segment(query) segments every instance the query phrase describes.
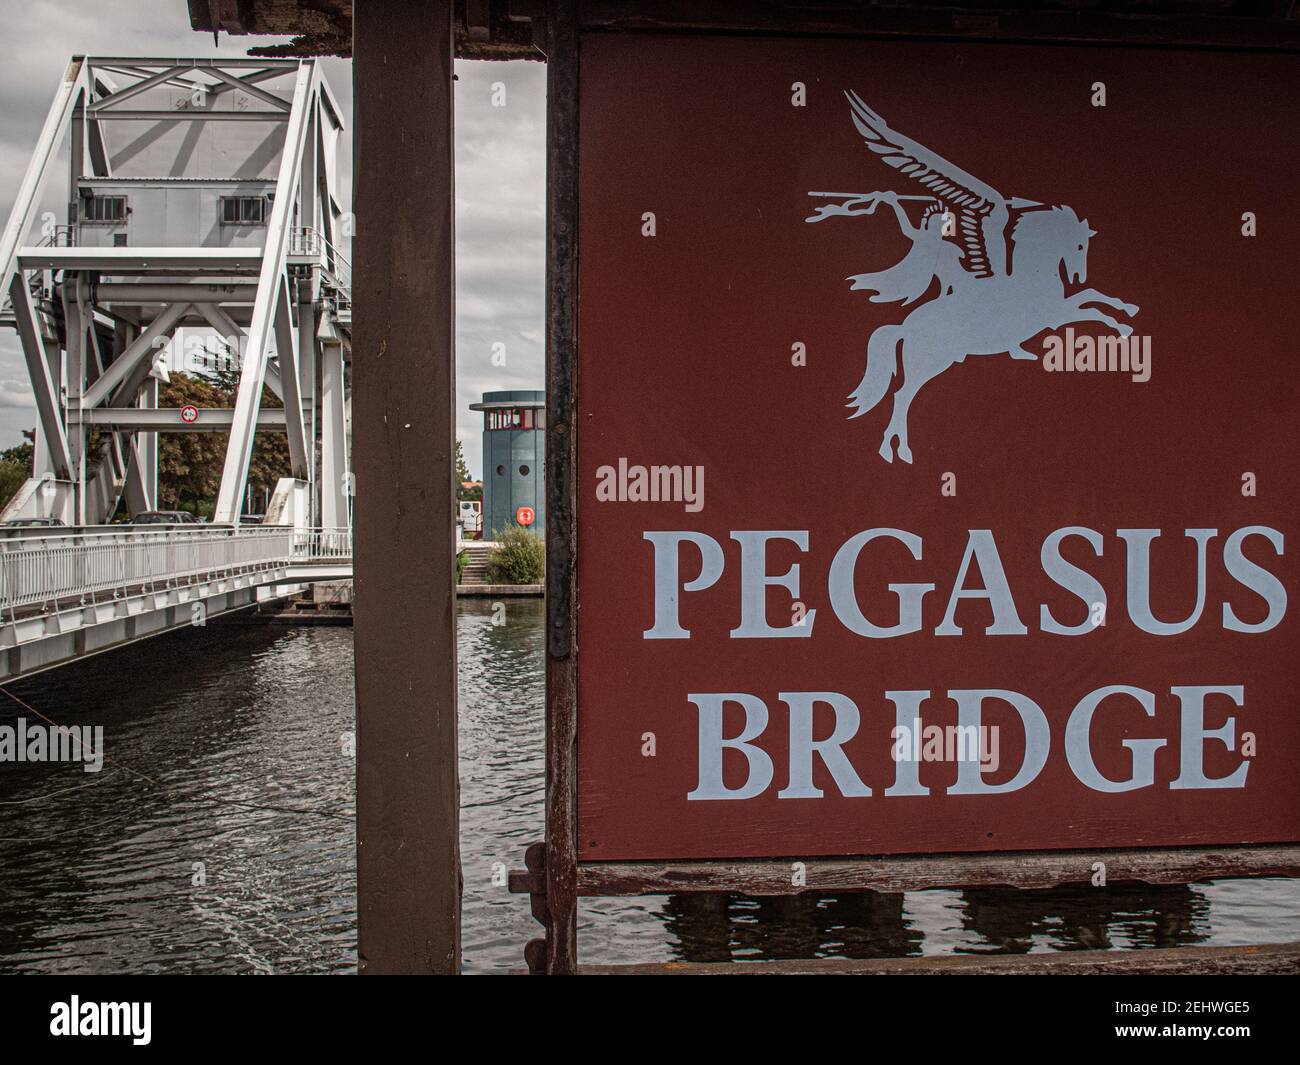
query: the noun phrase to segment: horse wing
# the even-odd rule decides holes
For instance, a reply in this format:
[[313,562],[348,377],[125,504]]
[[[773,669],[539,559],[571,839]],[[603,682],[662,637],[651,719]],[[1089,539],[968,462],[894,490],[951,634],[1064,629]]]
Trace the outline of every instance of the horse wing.
[[932,194],[950,206],[956,212],[958,235],[965,250],[962,266],[977,277],[992,275],[982,222],[997,209],[1005,209],[1005,200],[998,191],[906,136],[895,131],[853,91],[844,93],[851,105],[853,122],[871,150],[881,156],[884,162],[922,185]]

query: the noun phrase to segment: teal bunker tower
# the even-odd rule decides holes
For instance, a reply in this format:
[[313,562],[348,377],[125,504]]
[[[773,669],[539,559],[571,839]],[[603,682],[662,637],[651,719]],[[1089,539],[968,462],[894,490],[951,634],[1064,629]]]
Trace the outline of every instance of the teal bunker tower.
[[534,521],[527,527],[539,537],[544,533],[544,463],[545,393],[537,389],[484,392],[481,403],[472,404],[470,409],[484,413],[482,446],[483,478],[483,536],[485,540],[515,524],[523,524],[530,510]]

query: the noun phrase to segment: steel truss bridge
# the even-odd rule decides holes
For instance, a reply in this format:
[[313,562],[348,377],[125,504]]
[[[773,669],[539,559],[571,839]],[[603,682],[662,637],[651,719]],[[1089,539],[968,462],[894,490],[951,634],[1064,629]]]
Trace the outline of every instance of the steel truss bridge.
[[[349,467],[351,269],[340,246],[350,237],[350,218],[339,201],[336,149],[345,124],[316,61],[267,59],[73,58],[61,78],[0,242],[0,325],[16,330],[34,399],[36,427],[32,476],[5,507],[0,519],[53,519],[68,529],[0,529],[0,679],[19,676],[300,588],[313,581],[350,576],[351,477]],[[158,434],[208,431],[226,436],[212,525],[152,527],[108,523],[158,508]],[[267,525],[242,524],[254,444],[259,432],[285,435],[290,467],[265,505]],[[159,388],[179,373],[234,391],[228,406],[162,405]]]

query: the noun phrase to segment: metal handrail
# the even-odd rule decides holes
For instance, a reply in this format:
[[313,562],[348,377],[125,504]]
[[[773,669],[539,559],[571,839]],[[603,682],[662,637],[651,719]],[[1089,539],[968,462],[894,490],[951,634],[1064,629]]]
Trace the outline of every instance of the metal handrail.
[[351,263],[317,228],[300,226],[290,228],[288,247],[288,255],[316,256],[323,255],[328,268],[334,275],[347,294],[350,295],[351,279]]
[[297,529],[287,526],[233,528],[209,526],[194,530],[172,528],[156,530],[127,527],[115,532],[69,533],[31,537],[0,538],[0,610],[11,617],[16,609],[38,605],[47,608],[73,598],[84,604],[100,597],[121,598],[133,592],[193,583],[208,575],[253,571],[321,559],[351,558],[351,530],[347,529]]
[[45,236],[36,246],[41,247],[71,247],[76,246],[76,239],[77,231],[75,226],[69,225],[57,225],[53,227],[53,232]]
[[317,528],[297,531],[294,535],[293,552],[293,560],[350,559],[352,555],[352,532],[351,528]]

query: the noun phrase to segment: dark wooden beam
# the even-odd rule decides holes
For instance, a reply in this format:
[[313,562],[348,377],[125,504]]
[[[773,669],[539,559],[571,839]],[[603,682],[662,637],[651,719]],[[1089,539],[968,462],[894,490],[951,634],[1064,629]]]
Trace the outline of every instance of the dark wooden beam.
[[[1148,0],[1140,4],[1101,1],[1083,6],[1076,0],[1041,0],[1023,3],[935,0],[581,0],[578,20],[582,30],[619,30],[885,36],[1237,48],[1257,50],[1300,50],[1300,7],[1295,0],[1255,0],[1254,4],[1225,0]],[[247,34],[294,34],[290,44],[253,47],[254,54],[277,55],[348,54],[353,0],[188,0],[192,26],[197,30]],[[455,55],[481,59],[541,59],[528,20],[541,21],[545,0],[456,0]]]
[[873,3],[779,0],[665,0],[653,4],[639,0],[581,0],[580,29],[618,31],[715,32],[763,34],[938,38],[943,39],[1241,48],[1256,50],[1300,50],[1300,23],[1285,20],[1273,6],[1255,17],[1234,14],[1232,7],[1185,0],[1155,0],[1138,8],[1081,10],[1067,0],[1045,0],[1034,4],[927,3],[922,0]]
[[743,963],[694,963],[674,962],[621,965],[584,965],[579,968],[580,975],[1075,975],[1276,975],[1300,972],[1300,943],[1226,947],[1195,946],[1133,950],[1075,951],[1016,955],[919,957],[891,959],[817,959]]
[[737,893],[780,896],[812,892],[835,893],[867,890],[893,892],[946,888],[1006,886],[1031,889],[1092,882],[1096,863],[1104,863],[1105,883],[1175,884],[1235,877],[1300,877],[1300,844],[1277,845],[1025,852],[982,854],[903,855],[842,859],[810,859],[803,861],[804,884],[792,884],[792,860],[750,860],[697,862],[630,862],[580,863],[577,874],[578,895],[601,896],[684,892]]
[[460,967],[460,897],[454,572],[454,349],[452,19],[450,0],[368,0],[357,6],[354,43],[355,133],[353,316],[353,466],[356,476],[354,641],[356,666],[358,907],[360,968],[363,973],[455,973]]

